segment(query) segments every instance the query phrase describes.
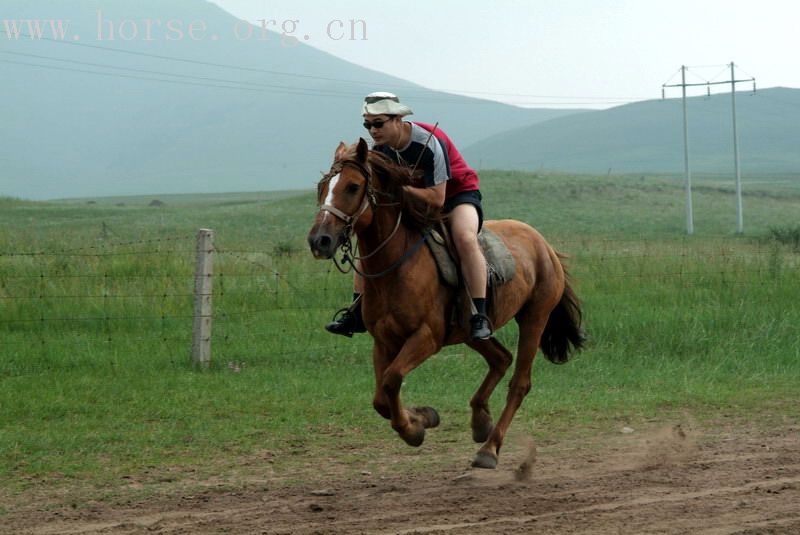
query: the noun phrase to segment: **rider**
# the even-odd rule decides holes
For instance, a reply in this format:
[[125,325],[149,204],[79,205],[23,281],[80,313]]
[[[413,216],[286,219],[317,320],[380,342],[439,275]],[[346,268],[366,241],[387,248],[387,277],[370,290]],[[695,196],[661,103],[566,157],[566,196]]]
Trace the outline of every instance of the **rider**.
[[[483,221],[479,180],[475,171],[469,167],[448,136],[437,127],[423,123],[402,121],[402,117],[413,113],[409,107],[401,103],[395,94],[384,92],[367,94],[362,108],[364,123],[374,141],[373,149],[380,152],[399,164],[414,167],[421,172],[425,183],[422,187],[404,186],[405,191],[448,215],[450,232],[461,261],[461,269],[476,311],[470,318],[470,339],[485,339],[491,337],[492,332],[486,309],[487,268],[484,256],[479,246],[477,236]],[[363,291],[364,280],[356,274],[354,285],[354,304],[325,327],[328,332],[349,336],[366,330],[361,317],[360,295]]]

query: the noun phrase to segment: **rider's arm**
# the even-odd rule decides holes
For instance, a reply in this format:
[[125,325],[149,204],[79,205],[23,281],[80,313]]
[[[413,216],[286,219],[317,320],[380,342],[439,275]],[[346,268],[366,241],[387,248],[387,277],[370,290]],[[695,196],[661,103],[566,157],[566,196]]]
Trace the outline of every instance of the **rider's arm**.
[[413,196],[421,200],[427,204],[435,208],[441,208],[445,202],[446,182],[441,183],[430,187],[423,188],[419,188],[411,186],[403,186],[404,192]]

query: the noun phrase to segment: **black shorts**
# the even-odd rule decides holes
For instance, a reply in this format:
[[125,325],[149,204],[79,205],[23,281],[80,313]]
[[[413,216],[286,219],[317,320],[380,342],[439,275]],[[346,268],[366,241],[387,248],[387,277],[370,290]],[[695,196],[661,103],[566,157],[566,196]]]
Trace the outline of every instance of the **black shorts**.
[[482,200],[482,196],[479,190],[472,190],[470,191],[463,191],[450,198],[445,200],[442,211],[445,215],[446,214],[453,210],[457,205],[464,204],[471,204],[476,207],[479,219],[479,232],[482,227],[483,221]]

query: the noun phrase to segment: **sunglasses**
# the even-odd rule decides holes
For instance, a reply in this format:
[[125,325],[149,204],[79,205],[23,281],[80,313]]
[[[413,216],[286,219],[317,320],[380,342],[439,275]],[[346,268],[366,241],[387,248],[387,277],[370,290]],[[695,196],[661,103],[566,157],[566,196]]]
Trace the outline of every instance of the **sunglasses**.
[[392,119],[376,119],[371,122],[367,120],[363,121],[363,126],[368,130],[372,128],[380,129],[388,122]]

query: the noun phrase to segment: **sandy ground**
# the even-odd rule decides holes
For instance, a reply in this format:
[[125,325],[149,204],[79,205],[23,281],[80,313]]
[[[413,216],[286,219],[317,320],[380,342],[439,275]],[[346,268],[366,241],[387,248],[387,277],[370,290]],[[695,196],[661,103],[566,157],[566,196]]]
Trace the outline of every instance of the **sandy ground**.
[[242,483],[224,488],[210,486],[190,493],[181,491],[114,506],[100,501],[75,507],[20,501],[2,518],[1,533],[48,535],[77,534],[449,534],[489,534],[662,533],[710,535],[735,534],[800,534],[800,425],[784,418],[784,424],[765,429],[736,425],[724,430],[696,430],[683,423],[656,426],[647,430],[619,429],[596,444],[566,443],[538,447],[529,439],[519,439],[504,452],[499,469],[493,471],[465,469],[468,459],[442,459],[442,467],[425,474],[381,476],[357,469],[327,477],[323,468],[310,468],[302,483],[274,485]]

